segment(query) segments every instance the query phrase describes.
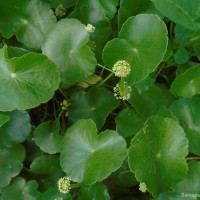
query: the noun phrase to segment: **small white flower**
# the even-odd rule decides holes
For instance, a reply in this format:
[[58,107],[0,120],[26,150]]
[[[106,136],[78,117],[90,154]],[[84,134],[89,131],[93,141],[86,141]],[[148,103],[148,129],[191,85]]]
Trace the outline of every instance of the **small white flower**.
[[65,98],[61,104],[60,102],[61,109],[63,110],[67,110],[70,104]]
[[93,25],[89,24],[87,24],[87,26],[85,28],[87,32],[92,33],[95,31],[95,27]]
[[63,198],[61,197],[59,197],[54,200],[63,200]]
[[114,65],[112,69],[115,75],[115,76],[122,77],[127,77],[130,73],[131,71],[130,64],[124,60],[121,60],[117,61]]
[[114,94],[114,96],[117,98],[115,99],[129,100],[131,96],[131,92],[132,90],[131,86],[128,86],[126,82],[120,82],[119,84],[115,84],[117,85],[113,88]]
[[147,191],[147,188],[145,183],[140,183],[139,186],[139,190],[144,193]]
[[62,177],[64,178],[60,178],[57,183],[58,189],[61,193],[65,193],[63,194],[69,193],[70,189],[71,189],[70,182],[70,178],[68,177]]

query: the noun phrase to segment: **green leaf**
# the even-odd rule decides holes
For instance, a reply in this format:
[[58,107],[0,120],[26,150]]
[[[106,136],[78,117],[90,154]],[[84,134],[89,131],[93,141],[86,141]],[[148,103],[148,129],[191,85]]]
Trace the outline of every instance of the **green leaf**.
[[164,88],[162,88],[162,89],[156,86],[153,85],[148,88],[148,89],[141,92],[137,91],[139,90],[134,90],[132,93],[130,101],[131,103],[143,119],[146,119],[152,115],[157,113],[161,106],[167,106],[172,102],[173,98],[171,94]]
[[25,158],[25,150],[22,145],[15,145],[17,146],[8,149],[2,148],[4,149],[0,149],[0,162],[1,160],[0,169],[0,178],[1,176],[0,183],[0,188],[2,188],[8,185],[13,177],[17,176],[21,170],[23,166],[23,164],[22,163]]
[[78,195],[78,200],[87,200],[85,199],[90,200],[110,200],[110,197],[108,192],[104,184],[100,182],[90,186],[83,186],[81,187],[79,192]]
[[37,200],[57,200],[55,199],[59,200],[59,198],[63,199],[64,200],[72,200],[72,198],[70,194],[69,193],[67,194],[63,194],[59,192],[57,188],[55,188],[51,187],[53,188],[48,188],[48,190],[47,190],[41,194]]
[[78,1],[76,5],[76,9],[77,8],[84,5],[89,5],[93,7],[99,9],[99,7],[102,11],[102,12],[106,14],[106,16],[110,19],[112,19],[116,12],[116,8],[118,4],[118,0],[94,0],[96,1],[92,0],[78,0]]
[[162,60],[165,54],[167,47],[167,31],[166,27],[164,23],[158,16],[150,14],[141,14],[134,17],[130,17],[124,24],[119,34],[119,38],[111,40],[105,47],[103,53],[103,59],[105,64],[111,69],[115,63],[119,60],[126,60],[131,66],[131,72],[127,79],[130,84],[139,82],[147,77],[149,73],[153,72]]
[[81,6],[74,10],[69,16],[71,18],[75,18],[77,19],[86,25],[88,24],[92,24],[95,28],[95,30],[92,34],[91,32],[91,41],[95,43],[95,46],[94,51],[98,57],[99,60],[101,60],[103,47],[104,47],[110,36],[112,31],[111,24],[111,23],[105,15],[100,8],[88,6]]
[[8,112],[4,113],[11,119],[1,127],[0,128],[0,147],[11,147],[19,143],[21,143],[25,141],[29,135],[31,130],[30,118],[28,113],[25,111],[21,111],[17,110],[12,112]]
[[189,55],[188,51],[184,48],[180,48],[175,52],[174,56],[175,62],[178,64],[183,64],[189,61]]
[[10,185],[2,190],[2,200],[6,200],[10,199],[15,200],[37,200],[40,194],[37,189],[38,185],[36,181],[32,180],[31,180],[26,183],[25,179],[21,177],[16,177],[18,178],[15,178],[11,185]]
[[10,116],[2,112],[0,112],[0,127],[4,124],[10,120]]
[[59,159],[60,158],[56,155],[43,155],[41,156],[37,156],[32,162],[30,166],[30,170],[31,174],[34,174],[41,182],[40,187],[42,187],[44,191],[44,189],[49,189],[49,187],[55,187],[55,185],[57,182],[59,178],[64,176],[64,174],[60,166]]
[[116,128],[117,132],[126,139],[128,144],[130,143],[130,141],[135,134],[143,128],[144,120],[133,110],[129,108],[127,108],[123,110],[119,113],[119,115],[115,118],[116,126],[117,124]]
[[113,111],[119,104],[119,102],[110,91],[100,87],[94,87],[87,92],[81,91],[78,92],[73,94],[70,99],[69,118],[70,122],[74,122],[80,119],[86,119],[91,118],[96,124],[99,130],[102,126],[103,126],[109,113]]
[[159,14],[159,13],[155,8],[153,3],[149,0],[136,0],[132,1],[128,0],[124,0],[120,1],[120,7],[118,16],[119,28],[120,26],[120,29],[123,24],[129,17],[138,15],[139,14],[144,13]]
[[16,109],[22,110],[32,108],[38,106],[40,103],[44,103],[51,99],[53,95],[55,90],[59,87],[60,79],[59,74],[55,66],[46,56],[39,54],[33,53],[29,53],[18,58],[4,59],[4,55],[6,51],[6,47],[4,45],[4,49],[0,49],[0,78],[1,82],[0,95],[0,111],[10,111]]
[[193,33],[192,31],[187,29],[184,27],[177,24],[176,25],[174,29],[175,39],[180,43],[178,44],[183,44],[189,41],[191,38],[193,34]]
[[138,182],[135,177],[135,174],[130,171],[127,160],[125,160],[121,167],[111,175],[111,180],[115,183],[121,187],[132,187],[139,184],[138,183]]
[[[164,200],[169,199],[176,200],[180,200],[180,197],[182,197],[182,199],[188,199],[186,200],[193,199],[197,199],[199,198],[200,190],[199,173],[200,175],[200,162],[194,161],[192,161],[188,163],[188,166],[189,170],[187,176],[184,178],[177,184],[172,188],[172,192],[170,192],[164,193],[159,196],[158,200]],[[176,195],[176,199],[175,197]],[[195,198],[196,197],[198,198]]]
[[3,1],[0,4],[0,19],[1,17],[0,23],[1,27],[0,32],[7,38],[11,37],[16,32],[17,39],[22,42],[28,47],[36,49],[40,49],[43,40],[46,34],[52,27],[56,22],[56,18],[53,12],[48,4],[40,1],[41,0],[30,0],[32,1],[24,0],[18,0],[20,1],[13,0]]
[[81,182],[88,185],[93,184],[104,179],[120,167],[127,154],[126,147],[126,143],[124,139],[120,136],[115,131],[107,130],[97,135],[97,130],[95,125],[93,121],[88,119],[89,120],[80,120],[70,127],[67,131],[62,145],[60,161],[63,170],[73,181],[77,182]]
[[0,1],[0,33],[3,37],[8,38],[10,38],[16,31],[21,26],[20,19],[21,13],[21,9],[25,4],[28,1],[26,0],[4,0]]
[[56,120],[52,122],[48,121],[41,124],[34,130],[34,137],[35,143],[39,146],[42,151],[46,153],[53,154],[57,153],[61,150],[60,149],[62,138],[63,137],[59,134],[60,130],[60,125],[59,120]]
[[197,94],[200,94],[200,86],[199,88],[200,82],[200,65],[196,65],[188,69],[183,73],[180,75],[176,77],[171,86],[171,92],[179,96],[184,97],[191,97]]
[[200,114],[199,116],[200,110],[200,98],[196,97],[192,97],[194,98],[186,99],[180,99],[175,101],[171,104],[170,108],[174,114],[180,121],[181,125],[184,129],[186,133],[187,137],[189,141],[189,150],[190,152],[195,154],[200,155],[200,150],[199,146],[200,142],[200,122],[199,124],[200,118]]
[[200,12],[199,8],[200,6],[200,1],[198,0],[194,0],[190,1],[186,0],[167,0],[163,1],[157,0],[151,0],[154,4],[157,9],[164,15],[176,23],[181,25],[186,28],[191,30],[196,31],[200,29],[200,25],[199,21],[200,17]]
[[30,0],[32,1],[27,1],[27,3],[23,6],[25,7],[20,8],[21,10],[20,20],[21,26],[16,32],[17,39],[25,44],[27,47],[35,49],[40,49],[43,41],[47,33],[56,23],[56,18],[53,12],[50,7],[47,3],[44,3],[39,0]]
[[153,116],[146,121],[143,129],[133,138],[131,147],[130,147],[128,156],[130,169],[135,173],[136,177],[139,182],[144,182],[147,186],[148,191],[156,198],[160,192],[166,191],[169,187],[182,179],[187,173],[187,164],[184,158],[188,153],[188,142],[185,136],[184,130],[182,128],[178,123],[178,122],[171,118],[164,118],[160,116]]
[[52,8],[56,8],[57,6],[61,5],[65,8],[69,8],[75,5],[77,0],[48,0],[48,1],[50,4]]
[[7,59],[10,58],[8,59],[15,57],[20,57],[24,55],[25,54],[30,53],[28,51],[22,48],[15,47],[11,46],[8,46],[7,49],[8,56]]
[[66,88],[80,81],[85,80],[92,74],[94,73],[96,62],[95,56],[89,47],[85,46],[89,39],[89,33],[85,29],[86,26],[82,24],[78,20],[74,19],[63,19],[58,22],[54,28],[49,33],[42,47],[43,53],[45,54],[56,64],[60,71],[61,75],[61,79]]

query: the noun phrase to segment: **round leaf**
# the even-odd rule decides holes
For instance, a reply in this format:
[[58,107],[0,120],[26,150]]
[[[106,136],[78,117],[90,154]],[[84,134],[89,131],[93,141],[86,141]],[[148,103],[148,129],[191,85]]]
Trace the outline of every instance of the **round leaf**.
[[104,179],[120,167],[123,161],[126,157],[126,143],[124,139],[120,136],[115,131],[107,130],[97,135],[97,130],[95,125],[93,121],[88,119],[89,120],[80,120],[70,127],[67,131],[62,145],[60,161],[63,170],[73,181],[78,182],[82,182],[85,184],[93,184]]
[[102,127],[106,120],[106,119],[110,112],[111,112],[119,105],[119,101],[114,97],[113,93],[112,93],[107,90],[103,88],[96,87],[91,89],[87,92],[81,91],[75,93],[71,96],[70,103],[69,118],[71,122],[74,122],[80,119],[84,119],[91,118],[96,124],[99,130]]
[[158,65],[162,60],[166,52],[168,39],[167,38],[167,31],[166,27],[164,23],[158,16],[149,14],[142,14],[135,17],[130,17],[124,24],[119,34],[119,38],[111,40],[105,47],[103,53],[103,59],[105,64],[111,69],[115,63],[119,60],[126,60],[131,66],[131,72],[127,79],[131,84],[136,83],[146,78],[148,74],[154,71]]
[[6,51],[6,47],[0,50],[0,78],[1,82],[0,93],[1,98],[0,99],[0,111],[10,111],[16,109],[22,110],[32,108],[37,106],[41,103],[44,103],[51,99],[53,95],[55,90],[59,87],[60,79],[59,74],[55,66],[46,56],[39,54],[33,53],[29,53],[18,58],[13,58],[8,60],[4,59],[4,51]]
[[78,200],[95,200],[93,199],[98,200],[110,200],[110,197],[108,192],[104,184],[100,182],[90,186],[82,186],[80,189],[78,196]]
[[199,9],[200,5],[200,1],[198,0],[186,1],[188,0],[167,0],[163,1],[159,0],[151,0],[154,4],[156,8],[157,9],[163,14],[170,19],[176,23],[181,25],[186,28],[191,30],[196,31],[200,29],[200,25],[199,21],[200,11]]
[[17,177],[12,183],[12,184],[2,190],[2,199],[5,200],[11,199],[14,200],[37,200],[40,194],[37,189],[38,185],[37,182],[32,180],[27,182],[21,177]]
[[18,40],[22,42],[27,46],[30,48],[39,49],[40,49],[44,38],[49,30],[56,24],[56,18],[53,12],[48,4],[43,2],[39,0],[30,0],[22,7],[19,9],[21,10],[20,15],[19,23],[21,24],[20,28],[17,30],[16,35]]
[[22,111],[16,110],[17,111],[10,112],[6,112],[6,115],[9,116],[10,120],[11,121],[9,121],[1,127],[0,128],[0,147],[11,147],[15,145],[16,144],[21,143],[25,141],[29,135],[31,130],[30,118],[28,113],[26,111]]
[[190,68],[180,75],[176,77],[171,86],[171,92],[172,92],[177,95],[183,97],[192,97],[193,95],[200,94],[200,86],[199,88],[200,82],[200,65],[196,65]]
[[170,108],[176,117],[179,119],[182,126],[185,130],[187,137],[189,141],[189,150],[190,152],[195,154],[200,155],[200,150],[199,146],[200,142],[200,114],[199,116],[200,110],[200,98],[192,98],[190,99],[180,99],[176,101],[175,101],[171,104]]
[[0,34],[6,38],[10,38],[22,24],[19,23],[21,14],[21,9],[25,4],[28,1],[26,0],[1,0],[0,3]]
[[138,181],[146,184],[148,189],[154,197],[157,197],[159,193],[165,191],[173,184],[181,180],[186,175],[187,171],[187,164],[184,158],[188,153],[188,142],[185,136],[184,130],[182,128],[178,123],[178,122],[171,118],[164,118],[160,116],[153,116],[146,121],[143,129],[133,138],[131,146],[129,150],[128,156],[130,169],[134,172]]
[[13,177],[17,176],[21,170],[23,166],[23,164],[22,163],[25,158],[25,149],[20,145],[15,146],[15,147],[7,149],[0,149],[0,162],[1,160],[0,169],[0,178],[1,176],[0,183],[0,188],[2,188],[8,185]]
[[89,47],[85,46],[89,39],[89,33],[85,29],[86,26],[82,24],[76,19],[64,19],[59,21],[56,25],[49,33],[42,47],[43,53],[47,55],[58,67],[61,73],[61,79],[64,84],[67,87],[72,85],[79,81],[86,80],[90,75],[94,73],[96,62],[94,55]]
[[110,1],[106,0],[78,0],[77,5],[76,3],[76,8],[77,8],[84,5],[89,5],[93,7],[99,9],[99,7],[102,11],[102,12],[106,14],[106,15],[109,19],[113,18],[113,17],[116,12],[116,8],[118,4],[118,0],[108,0]]
[[40,148],[43,152],[51,154],[58,153],[60,149],[60,146],[62,139],[61,135],[59,133],[60,129],[60,125],[59,120],[57,120],[53,122],[45,122],[39,125],[35,130],[33,134],[34,134],[34,138],[35,142]]

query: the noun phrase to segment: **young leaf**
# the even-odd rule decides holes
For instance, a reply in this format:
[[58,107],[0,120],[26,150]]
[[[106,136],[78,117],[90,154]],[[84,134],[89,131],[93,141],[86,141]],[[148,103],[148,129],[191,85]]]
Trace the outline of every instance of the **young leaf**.
[[154,71],[158,65],[162,60],[166,52],[168,39],[167,38],[167,31],[166,27],[164,23],[157,15],[147,14],[141,14],[134,17],[130,17],[124,24],[119,34],[119,38],[111,40],[105,47],[103,53],[103,59],[105,64],[111,69],[115,63],[119,60],[126,60],[131,66],[131,72],[127,79],[131,84],[136,83],[146,78],[148,74]]
[[94,55],[92,51],[86,45],[89,39],[89,34],[86,30],[84,25],[76,19],[64,19],[59,21],[56,25],[49,33],[42,47],[43,53],[47,55],[58,67],[61,73],[61,79],[66,88],[78,82],[79,81],[86,80],[90,75],[94,73],[95,68],[96,64],[96,60]]
[[0,94],[0,111],[11,111],[17,109],[22,110],[32,108],[37,106],[41,103],[44,103],[51,99],[55,91],[59,86],[60,81],[60,77],[55,65],[45,56],[40,54],[33,53],[29,53],[22,56],[23,57],[9,59],[5,59],[4,56],[6,52],[6,47],[4,46],[0,51],[0,77],[1,81]]
[[60,149],[62,138],[63,137],[59,134],[60,130],[60,125],[59,120],[56,120],[52,122],[48,121],[41,124],[34,130],[34,137],[35,143],[39,146],[42,151],[46,153],[53,154],[57,153],[61,150]]
[[10,119],[9,115],[6,114],[2,112],[0,112],[0,127],[4,124],[10,120]]
[[191,97],[197,94],[200,94],[200,86],[199,88],[200,82],[200,65],[196,65],[190,68],[180,75],[176,77],[171,86],[171,92],[181,97]]
[[81,182],[88,185],[93,184],[104,179],[120,167],[127,154],[126,147],[126,143],[124,139],[120,136],[115,131],[107,130],[97,135],[97,130],[95,125],[93,121],[88,119],[89,120],[80,120],[71,126],[67,131],[62,145],[60,161],[63,170],[73,181],[77,182]]
[[185,136],[184,130],[178,123],[178,122],[171,118],[164,118],[160,116],[153,116],[146,121],[143,129],[133,138],[131,146],[129,149],[128,157],[129,161],[129,166],[132,171],[135,172],[136,177],[139,182],[144,182],[146,185],[149,192],[156,198],[161,192],[165,191],[173,184],[181,180],[187,173],[187,164],[184,158],[188,153],[188,141]]
[[1,160],[0,169],[0,177],[1,175],[0,184],[0,188],[3,188],[9,184],[12,178],[18,175],[21,170],[23,166],[22,162],[24,161],[25,157],[25,150],[22,145],[15,145],[17,146],[7,149],[5,148],[1,149],[0,147],[0,162]]

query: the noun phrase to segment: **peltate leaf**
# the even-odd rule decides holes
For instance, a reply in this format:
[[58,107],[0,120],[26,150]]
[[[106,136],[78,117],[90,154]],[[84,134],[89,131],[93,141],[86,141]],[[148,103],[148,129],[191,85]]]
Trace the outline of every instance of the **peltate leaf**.
[[95,125],[92,120],[88,119],[89,120],[80,120],[71,126],[67,131],[62,145],[60,161],[63,170],[73,181],[77,182],[81,182],[88,185],[93,184],[104,179],[120,167],[123,161],[126,157],[126,143],[124,139],[120,136],[115,131],[107,130],[97,135],[97,130]]
[[56,64],[60,71],[61,75],[61,79],[65,86],[66,87],[70,86],[80,81],[85,80],[93,73],[95,69],[96,61],[95,57],[92,51],[86,45],[89,39],[89,33],[85,29],[86,26],[82,24],[78,20],[74,19],[63,19],[58,22],[54,28],[49,33],[42,47],[43,53],[45,54]]
[[130,169],[134,172],[136,177],[139,182],[144,182],[147,186],[148,191],[156,198],[160,193],[165,191],[173,184],[179,181],[186,176],[187,172],[187,165],[185,157],[188,153],[188,141],[185,136],[184,130],[178,123],[178,122],[171,118],[164,118],[160,116],[153,116],[146,121],[143,129],[133,138],[131,146],[129,150],[128,156]]
[[56,68],[55,64],[52,63],[46,56],[39,54],[33,53],[29,53],[18,58],[7,59],[3,58],[6,53],[6,48],[4,45],[4,48],[0,49],[0,78],[1,82],[0,93],[0,111],[11,111],[15,109],[20,109],[22,110],[32,108],[37,106],[41,103],[44,103],[51,99],[53,95],[55,90],[59,87],[60,79],[59,73]]
[[119,60],[126,60],[130,64],[131,68],[131,72],[127,79],[130,84],[139,82],[147,77],[149,73],[153,72],[162,60],[166,52],[168,39],[167,38],[167,31],[166,27],[164,23],[157,15],[147,14],[140,14],[135,17],[131,17],[124,23],[117,39],[116,38],[107,43],[104,49],[103,54],[103,59],[105,64],[110,68]]

